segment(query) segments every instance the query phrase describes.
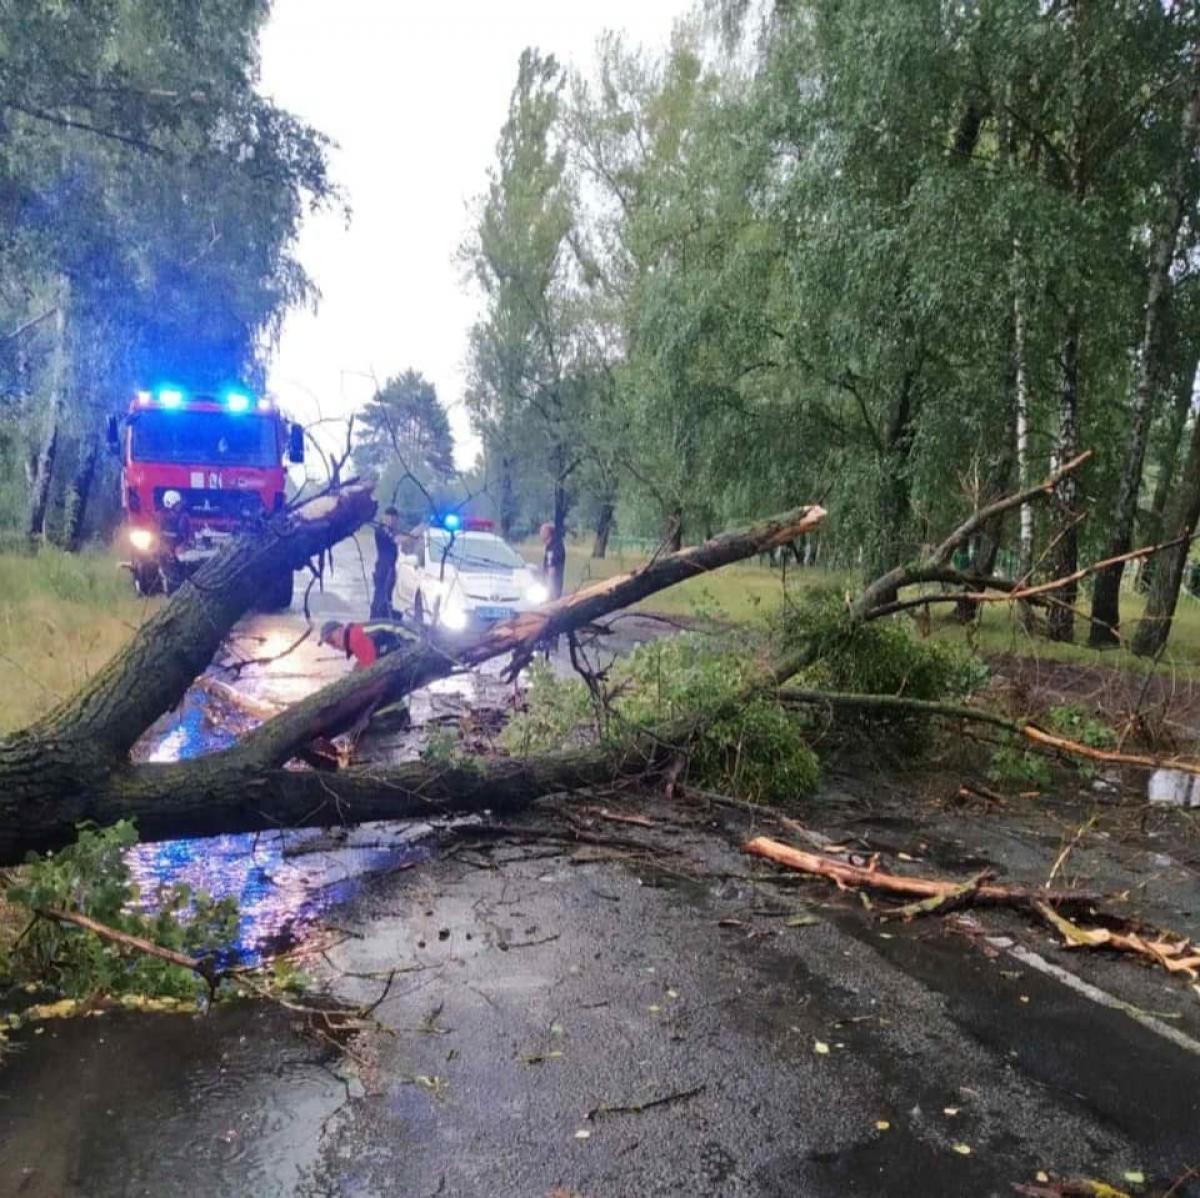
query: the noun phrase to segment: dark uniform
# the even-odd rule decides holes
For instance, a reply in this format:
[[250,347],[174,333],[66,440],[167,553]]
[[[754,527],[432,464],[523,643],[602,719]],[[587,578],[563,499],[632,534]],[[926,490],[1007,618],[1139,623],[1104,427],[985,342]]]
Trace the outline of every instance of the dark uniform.
[[560,598],[562,594],[563,584],[563,574],[565,563],[565,548],[561,540],[553,534],[545,547],[542,568],[543,574],[552,600]]
[[[561,598],[563,589],[563,577],[565,565],[565,547],[561,539],[552,533],[545,545],[542,564],[542,571],[551,601]],[[553,636],[542,641],[542,649],[547,660],[558,650],[558,636]]]
[[393,614],[392,599],[396,581],[396,568],[398,549],[394,536],[383,526],[377,525],[375,529],[376,560],[373,577],[373,594],[370,610],[371,620],[390,620]]
[[165,593],[171,594],[184,582],[184,568],[176,556],[189,542],[192,534],[191,523],[186,511],[180,506],[163,510],[159,521],[160,539],[158,562]]

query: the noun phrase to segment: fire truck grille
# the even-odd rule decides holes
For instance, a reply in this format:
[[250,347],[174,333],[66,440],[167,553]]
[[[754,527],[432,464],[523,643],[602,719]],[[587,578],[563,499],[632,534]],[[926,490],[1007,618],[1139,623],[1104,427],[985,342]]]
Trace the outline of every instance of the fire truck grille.
[[163,509],[163,495],[167,489],[177,490],[182,497],[184,507],[188,515],[196,519],[249,520],[266,514],[258,493],[253,491],[189,488],[163,488],[154,489],[154,504],[156,509]]

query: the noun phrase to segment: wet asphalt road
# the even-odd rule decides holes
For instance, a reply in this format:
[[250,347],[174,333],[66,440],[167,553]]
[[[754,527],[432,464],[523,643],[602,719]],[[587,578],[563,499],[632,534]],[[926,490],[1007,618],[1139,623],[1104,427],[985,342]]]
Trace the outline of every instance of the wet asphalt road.
[[[737,851],[751,827],[723,810],[647,802],[657,827],[644,835],[667,855],[665,872],[632,849],[449,838],[438,853],[376,855],[325,890],[320,876],[292,882],[291,904],[320,889],[302,934],[324,927],[331,947],[310,969],[344,999],[372,1001],[397,971],[376,1016],[387,1031],[359,1037],[347,1058],[301,1034],[286,1010],[231,1006],[201,1017],[106,1015],[23,1032],[0,1074],[0,1195],[480,1196],[498,1198],[682,1195],[1002,1195],[1038,1176],[1101,1178],[1131,1193],[1200,1195],[1200,1097],[1200,1003],[1185,982],[1130,963],[1072,956],[1021,918],[996,912],[906,925],[878,922],[851,896],[816,881],[781,887],[762,880],[772,870]],[[1062,842],[1053,824],[1008,815],[914,814],[902,787],[836,778],[796,815],[834,838],[863,835],[875,846],[922,857],[925,869],[967,875],[985,859],[1013,877],[1044,878]],[[1145,901],[1186,929],[1200,912],[1195,876],[1173,845],[1097,843],[1080,845],[1075,869],[1109,888],[1145,865]],[[283,701],[342,664],[305,646],[252,685],[257,697]],[[287,624],[260,616],[245,627],[248,643],[287,631]],[[1103,995],[1153,1015],[1148,1023],[1103,1003]],[[188,847],[191,858],[227,871],[202,844]],[[285,861],[281,851],[258,879],[267,889]],[[594,834],[616,836],[628,830],[597,819]],[[1083,978],[1093,991],[1067,985],[1052,970]],[[455,695],[423,698],[432,716]],[[353,592],[323,602],[353,610]]]

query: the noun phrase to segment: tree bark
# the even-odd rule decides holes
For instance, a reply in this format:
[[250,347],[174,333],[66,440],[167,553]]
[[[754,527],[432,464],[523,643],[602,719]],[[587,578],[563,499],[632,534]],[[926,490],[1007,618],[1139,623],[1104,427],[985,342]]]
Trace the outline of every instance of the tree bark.
[[[1144,656],[1153,656],[1165,646],[1169,634],[1190,549],[1190,542],[1186,541],[1162,551],[1154,571],[1144,614],[1135,632],[1132,644],[1133,653]],[[1164,523],[1164,531],[1169,539],[1178,536],[1189,537],[1194,531],[1200,515],[1200,419],[1193,423],[1188,453],[1181,478],[1168,503]]]
[[51,383],[51,400],[48,414],[45,438],[38,456],[31,487],[26,526],[27,535],[32,542],[44,535],[55,463],[57,458],[60,438],[60,428],[65,400],[67,367],[66,358],[66,318],[65,303],[61,302],[55,311],[55,346],[53,358],[53,375]]
[[[1200,58],[1193,58],[1193,78],[1182,120],[1179,153],[1172,169],[1162,218],[1152,234],[1146,305],[1126,453],[1112,523],[1112,532],[1107,556],[1123,555],[1132,547],[1135,513],[1142,479],[1146,446],[1156,399],[1156,382],[1166,374],[1163,362],[1165,311],[1171,295],[1170,271],[1176,253],[1180,228],[1188,204],[1200,113],[1200,88],[1194,76]],[[1119,563],[1098,574],[1094,584],[1089,643],[1095,647],[1117,646],[1120,642],[1120,588],[1125,565]]]
[[605,500],[601,504],[596,523],[594,544],[591,555],[593,559],[602,559],[606,557],[608,544],[614,520],[614,505],[611,501]]
[[[1072,305],[1067,316],[1067,329],[1061,352],[1059,402],[1059,428],[1055,454],[1059,463],[1075,458],[1078,452],[1079,323],[1078,310]],[[1076,512],[1079,496],[1078,478],[1072,473],[1061,478],[1055,490],[1059,518],[1054,551],[1050,555],[1052,576],[1067,576],[1076,572],[1078,557],[1078,533]],[[1071,642],[1074,637],[1074,606],[1078,593],[1077,584],[1072,584],[1060,593],[1060,602],[1053,607],[1047,618],[1048,635],[1054,641]]]
[[557,563],[554,568],[552,595],[559,596],[564,594],[566,554],[566,523],[570,501],[570,496],[566,486],[566,478],[560,451],[559,456],[559,465],[554,488],[554,531],[555,543],[563,550],[557,557]]
[[[339,822],[341,773],[306,774],[281,768],[315,738],[343,733],[369,712],[451,672],[512,652],[515,666],[524,662],[546,638],[570,631],[688,578],[787,542],[815,527],[825,515],[820,507],[806,507],[657,560],[639,572],[605,580],[493,628],[453,654],[425,640],[385,657],[366,671],[345,676],[258,727],[230,749],[170,766],[128,764],[128,752],[141,733],[162,713],[178,703],[195,677],[203,670],[238,616],[250,607],[276,569],[302,565],[312,554],[348,534],[375,511],[369,488],[362,487],[313,501],[270,527],[265,534],[240,538],[182,587],[126,649],[89,681],[80,694],[28,728],[0,741],[0,863],[20,860],[25,852],[68,843],[79,820],[110,821],[124,813],[152,819],[156,836],[286,825],[309,806],[320,808],[309,823]],[[395,801],[415,775],[350,773],[345,792],[362,810],[404,814]],[[433,795],[422,774],[420,796]],[[163,814],[174,803],[179,817]]]
[[513,464],[510,457],[504,456],[501,462],[499,513],[502,536],[507,540],[511,539],[518,514],[518,506],[513,478]]
[[[1015,420],[1017,482],[1020,487],[1026,486],[1031,475],[1029,441],[1029,396],[1026,328],[1023,307],[1019,295],[1014,301]],[[1024,578],[1030,574],[1033,566],[1034,518],[1032,503],[1026,502],[1020,506],[1019,525],[1018,576]]]
[[85,525],[85,519],[98,459],[98,439],[93,435],[87,439],[82,451],[82,455],[67,493],[61,544],[68,552],[75,553],[81,548]]
[[[982,496],[986,503],[992,503],[1008,493],[1015,465],[1016,433],[1016,376],[1015,331],[1010,325],[1009,332],[1010,351],[1006,356],[1003,384],[1007,411],[1002,447]],[[991,576],[998,556],[1005,514],[1001,513],[983,525],[972,539],[971,572],[981,576]],[[977,618],[981,610],[978,604],[965,599],[955,607],[955,616],[958,622],[966,624]],[[1031,505],[1025,503],[1022,507],[1022,512]]]
[[54,352],[52,374],[50,381],[50,410],[47,415],[46,438],[38,455],[29,497],[29,509],[25,524],[25,531],[31,541],[43,537],[46,532],[46,517],[50,501],[50,492],[54,479],[54,464],[59,455],[60,426],[62,422],[62,411],[66,404],[67,372],[67,343],[66,301],[64,297],[54,311]]
[[[901,562],[905,555],[905,538],[909,522],[911,499],[909,476],[909,459],[915,431],[914,404],[915,372],[910,370],[905,372],[898,389],[884,438],[880,467],[877,544],[868,579],[885,576]],[[896,596],[883,596],[882,602],[894,601]]]
[[666,548],[673,553],[679,552],[683,544],[684,520],[683,508],[677,505],[668,515],[665,526],[663,537]]
[[[1197,370],[1200,365],[1200,357],[1192,355],[1175,381],[1175,389],[1169,422],[1157,467],[1157,479],[1146,523],[1145,542],[1153,545],[1163,540],[1164,516],[1175,483],[1177,466],[1191,409]],[[1138,574],[1137,588],[1144,592],[1149,590],[1159,559],[1155,556],[1145,560]]]

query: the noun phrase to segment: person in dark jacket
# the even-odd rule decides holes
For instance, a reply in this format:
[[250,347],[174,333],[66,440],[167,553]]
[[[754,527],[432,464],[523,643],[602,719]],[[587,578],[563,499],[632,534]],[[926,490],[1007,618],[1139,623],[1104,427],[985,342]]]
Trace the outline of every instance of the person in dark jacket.
[[382,521],[374,527],[376,558],[373,576],[373,593],[369,616],[373,620],[389,620],[393,618],[392,598],[396,582],[396,568],[398,552],[397,539],[399,514],[396,508],[388,507],[384,512]]
[[563,592],[563,579],[565,564],[565,547],[562,540],[556,533],[555,525],[551,523],[543,523],[539,531],[544,550],[543,555],[542,572],[552,600],[560,598]]
[[[542,574],[549,593],[550,602],[562,597],[565,565],[565,547],[563,541],[557,534],[554,523],[545,523],[540,526],[539,533],[543,546]],[[541,647],[547,661],[558,649],[558,636],[543,640]]]
[[162,498],[162,513],[159,524],[160,536],[158,562],[165,594],[172,594],[184,581],[185,571],[177,555],[188,546],[192,536],[192,527],[181,493],[174,489],[167,489]]

